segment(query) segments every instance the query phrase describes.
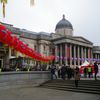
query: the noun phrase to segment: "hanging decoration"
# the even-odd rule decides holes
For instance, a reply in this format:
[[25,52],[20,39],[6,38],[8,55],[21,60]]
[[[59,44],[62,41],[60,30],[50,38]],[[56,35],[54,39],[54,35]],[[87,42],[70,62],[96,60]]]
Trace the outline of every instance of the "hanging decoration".
[[7,4],[8,0],[0,0],[1,5],[2,3],[2,9],[3,7],[2,11],[3,9],[3,18],[5,18],[5,5]]
[[[5,14],[6,8],[5,10],[6,5],[8,2],[8,0],[0,0],[1,5],[2,3],[2,8],[3,18],[5,18]],[[34,0],[30,0],[30,5],[33,6],[34,4]]]
[[7,29],[6,28],[5,26],[1,25],[0,26],[0,42],[7,45],[12,48],[13,48],[17,51],[32,58],[39,61],[48,62],[53,60],[54,58],[54,56],[53,55],[49,56],[48,57],[41,54],[37,52],[31,48],[26,45],[25,43],[20,40],[15,36],[11,36],[11,32]]
[[34,4],[34,0],[30,0],[30,5],[33,6]]

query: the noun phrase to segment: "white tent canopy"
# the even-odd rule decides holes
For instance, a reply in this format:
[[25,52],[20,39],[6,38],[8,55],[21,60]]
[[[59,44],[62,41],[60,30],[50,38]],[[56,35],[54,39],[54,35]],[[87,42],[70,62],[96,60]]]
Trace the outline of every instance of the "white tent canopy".
[[89,64],[89,62],[85,60],[83,64],[79,66],[79,68],[82,67],[90,65]]
[[80,66],[88,66],[90,64],[88,63],[90,62],[86,61]]

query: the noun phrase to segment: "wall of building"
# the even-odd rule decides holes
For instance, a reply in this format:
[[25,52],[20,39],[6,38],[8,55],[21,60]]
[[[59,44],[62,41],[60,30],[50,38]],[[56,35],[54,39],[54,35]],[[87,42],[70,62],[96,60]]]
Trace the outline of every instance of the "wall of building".
[[30,72],[4,72],[2,73],[1,71],[0,76],[0,89],[9,88],[22,87],[33,86],[31,87],[36,86],[37,86],[46,81],[50,80],[50,72],[46,71],[48,72],[44,71],[46,72],[42,71],[34,71],[36,72],[32,71]]
[[71,29],[61,28],[63,29],[58,29],[57,28],[56,33],[61,35],[64,36],[73,36],[73,30]]

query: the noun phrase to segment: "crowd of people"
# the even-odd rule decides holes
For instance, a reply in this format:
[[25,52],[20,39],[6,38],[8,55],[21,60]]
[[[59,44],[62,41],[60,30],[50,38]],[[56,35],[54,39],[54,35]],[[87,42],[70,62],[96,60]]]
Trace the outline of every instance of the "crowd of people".
[[96,81],[97,79],[97,75],[99,71],[98,65],[96,61],[94,64],[95,65],[90,66],[92,65],[86,66],[84,66],[84,72],[83,70],[84,76],[85,78],[89,77],[87,78],[93,78],[93,75]]
[[[49,68],[49,69],[51,72],[51,79],[63,78],[61,79],[66,80],[64,79],[70,80],[72,78],[76,79],[75,80],[75,85],[77,88],[78,84],[78,80],[79,81],[81,76],[80,69],[78,66],[76,68],[72,68],[69,66],[64,65],[66,64],[61,65],[57,66],[59,65],[52,64]],[[98,65],[96,61],[93,66],[93,68],[90,64],[87,68],[87,66],[85,67],[84,65],[84,72],[83,70],[84,76],[84,78],[93,78],[93,76],[96,81],[97,79],[98,69]],[[93,75],[94,73],[94,77]]]
[[61,65],[57,66],[54,64],[52,64],[49,68],[49,69],[51,72],[51,79],[63,78],[61,79],[65,80],[66,78],[70,80],[72,78],[74,78],[75,71],[79,72],[79,68],[78,67],[74,68],[69,67],[71,66],[66,66],[64,63],[61,67]]

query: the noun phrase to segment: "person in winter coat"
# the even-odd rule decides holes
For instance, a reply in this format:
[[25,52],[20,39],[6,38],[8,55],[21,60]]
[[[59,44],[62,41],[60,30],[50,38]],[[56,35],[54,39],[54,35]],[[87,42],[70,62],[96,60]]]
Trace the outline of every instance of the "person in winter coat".
[[61,65],[59,65],[57,70],[58,72],[58,78],[61,78]]
[[74,72],[75,72],[74,76],[75,80],[75,86],[78,87],[78,83],[80,79],[80,74],[78,69],[77,71],[77,67]]
[[87,67],[85,67],[84,70],[84,77],[87,78]]
[[95,76],[95,80],[97,80],[97,76],[96,78],[98,71],[98,66],[96,61],[94,64],[94,68]]
[[64,81],[65,80],[67,71],[67,68],[64,64],[61,68],[61,77]]
[[51,73],[51,78],[53,81],[54,77],[57,79],[57,75],[55,74],[56,68],[56,67],[53,63],[53,66],[52,64],[50,69]]

